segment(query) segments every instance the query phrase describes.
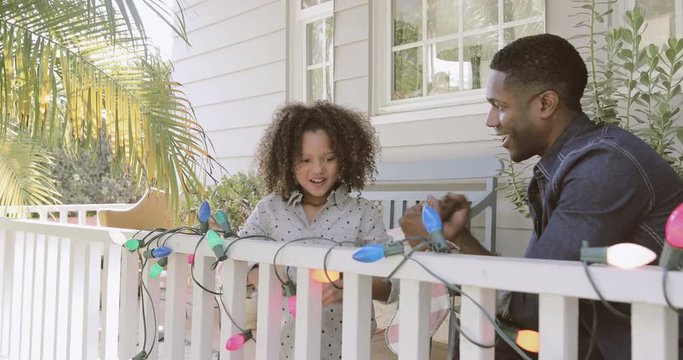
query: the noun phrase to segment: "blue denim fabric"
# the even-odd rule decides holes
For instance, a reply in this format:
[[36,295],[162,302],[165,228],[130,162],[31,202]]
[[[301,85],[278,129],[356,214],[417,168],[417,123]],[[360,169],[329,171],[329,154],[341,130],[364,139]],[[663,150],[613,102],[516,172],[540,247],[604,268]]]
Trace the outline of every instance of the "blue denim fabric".
[[[638,243],[660,254],[664,240],[664,226],[669,215],[683,200],[683,182],[665,161],[648,145],[634,135],[620,128],[597,125],[582,114],[575,119],[547,153],[540,160],[534,169],[534,176],[529,187],[530,207],[534,228],[525,256],[531,258],[566,260],[578,260],[583,240],[591,246],[607,246],[622,242]],[[631,359],[630,321],[616,317],[597,302],[597,340],[592,359]],[[511,319],[526,328],[538,329],[538,295],[514,293],[510,305]],[[580,351],[585,351],[593,319],[592,305],[583,299],[580,303]],[[628,313],[629,306],[621,305],[618,309]]]

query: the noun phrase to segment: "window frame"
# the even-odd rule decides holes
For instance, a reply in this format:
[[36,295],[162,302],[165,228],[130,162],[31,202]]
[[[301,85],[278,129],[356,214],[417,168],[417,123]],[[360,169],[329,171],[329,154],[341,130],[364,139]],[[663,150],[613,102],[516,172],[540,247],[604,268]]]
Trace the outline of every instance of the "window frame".
[[[372,70],[372,114],[378,116],[409,111],[416,111],[450,107],[462,105],[471,105],[485,103],[485,84],[479,89],[465,90],[451,93],[428,95],[405,99],[395,100],[391,99],[393,81],[392,68],[392,49],[406,46],[393,46],[392,37],[392,13],[391,0],[372,0],[373,23]],[[503,21],[504,12],[498,11],[498,24],[471,31],[462,31],[463,21],[459,22],[460,29],[457,35],[448,35],[430,39],[423,38],[419,42],[418,48],[425,49],[430,44],[451,39],[461,39],[468,36],[498,30],[498,50],[504,45],[504,29],[541,20],[543,21],[543,32],[547,31],[548,1],[545,1],[545,7],[544,14],[535,18],[518,21],[508,22],[505,27],[500,25]],[[423,27],[426,20],[426,9],[423,5],[422,17]],[[427,73],[423,70],[423,91],[427,90],[425,81]],[[504,8],[504,0],[498,0],[499,9]],[[427,68],[424,59],[427,52],[423,50],[423,69]],[[458,50],[462,58],[463,49],[460,45]],[[462,1],[459,2],[460,12],[462,18]],[[407,46],[411,49],[416,46]]]
[[[307,63],[308,56],[307,25],[316,21],[330,17],[332,17],[334,25],[334,0],[329,1],[302,9],[300,0],[289,1],[290,23],[291,30],[288,36],[289,43],[288,50],[290,60],[288,65],[289,71],[288,100],[295,100],[308,103],[308,71],[321,66],[313,64],[311,69]],[[334,46],[334,36],[333,34],[332,48],[333,46],[331,59],[323,64],[324,67],[329,65],[330,69],[331,92],[329,101],[334,101],[334,59],[335,55]],[[326,80],[323,76],[323,85],[326,85]],[[325,87],[322,88],[326,91]]]

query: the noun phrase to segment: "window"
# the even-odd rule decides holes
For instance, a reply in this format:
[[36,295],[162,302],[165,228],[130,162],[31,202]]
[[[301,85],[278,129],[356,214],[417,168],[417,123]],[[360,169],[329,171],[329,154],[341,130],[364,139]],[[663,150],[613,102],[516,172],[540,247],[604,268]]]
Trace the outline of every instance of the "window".
[[333,101],[333,73],[334,35],[333,0],[300,0],[291,2],[292,6],[291,10],[294,15],[291,24],[294,30],[290,36],[290,41],[293,45],[290,49],[290,97],[294,99],[309,102],[313,102],[317,100],[324,100]]
[[[389,107],[406,110],[405,104],[413,104],[419,107],[432,106],[447,99],[452,106],[454,97],[462,97],[472,90],[481,89],[484,85],[490,61],[495,52],[506,44],[520,37],[545,32],[545,0],[386,0],[377,2],[373,10],[377,15],[377,43],[384,44],[376,55],[375,72],[376,98],[379,102],[378,112],[390,112]],[[481,99],[481,93],[477,91],[476,98]]]
[[326,17],[306,24],[306,98],[308,102],[313,102],[317,100],[333,100],[332,72],[333,68],[332,64],[333,54],[333,17]]

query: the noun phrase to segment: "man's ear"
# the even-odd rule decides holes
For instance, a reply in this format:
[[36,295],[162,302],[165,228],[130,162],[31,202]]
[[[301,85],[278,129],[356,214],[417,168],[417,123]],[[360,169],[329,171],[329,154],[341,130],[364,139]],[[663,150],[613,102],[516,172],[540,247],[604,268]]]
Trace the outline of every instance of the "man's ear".
[[556,91],[552,90],[548,90],[541,94],[540,93],[541,107],[541,115],[543,118],[547,118],[553,115],[554,113],[559,107],[560,96]]

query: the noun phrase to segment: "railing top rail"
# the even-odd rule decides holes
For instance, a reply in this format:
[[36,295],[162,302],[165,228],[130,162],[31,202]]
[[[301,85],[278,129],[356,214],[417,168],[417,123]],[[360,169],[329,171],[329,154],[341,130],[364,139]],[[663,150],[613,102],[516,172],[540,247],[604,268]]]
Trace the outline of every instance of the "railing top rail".
[[110,204],[75,204],[53,205],[34,205],[17,207],[19,206],[12,206],[0,208],[4,213],[31,212],[48,211],[46,212],[68,211],[91,210],[96,210],[101,208],[116,209],[124,209],[130,207],[135,204],[112,203]]
[[[597,295],[586,276],[582,264],[575,261],[561,261],[428,253],[416,253],[412,257],[450,283],[533,293],[542,293],[592,299],[597,299]],[[663,270],[655,265],[631,270],[624,270],[606,266],[590,266],[590,273],[605,299],[612,301],[666,305],[662,290]],[[135,231],[111,228],[40,222],[36,221],[0,219],[0,228],[111,243],[116,243],[114,239],[134,236]],[[393,256],[374,263],[361,263],[351,259],[355,248],[341,247],[330,252],[326,268],[330,270],[382,277],[388,275],[401,260],[401,256]],[[227,256],[236,260],[273,264],[273,257],[283,243],[255,239],[237,240],[232,238],[225,241],[226,246],[233,242]],[[303,245],[296,243],[287,246],[278,253],[277,264],[305,268],[323,269],[323,259],[330,246],[318,245]],[[178,253],[192,254],[200,236],[177,234],[166,239],[166,245]],[[415,262],[409,261],[395,274],[395,278],[434,282],[438,281]],[[669,273],[668,290],[672,304],[679,308],[683,307],[683,272],[675,271]],[[198,255],[212,257],[213,253],[207,244],[198,248]],[[143,230],[137,238],[146,235]]]

